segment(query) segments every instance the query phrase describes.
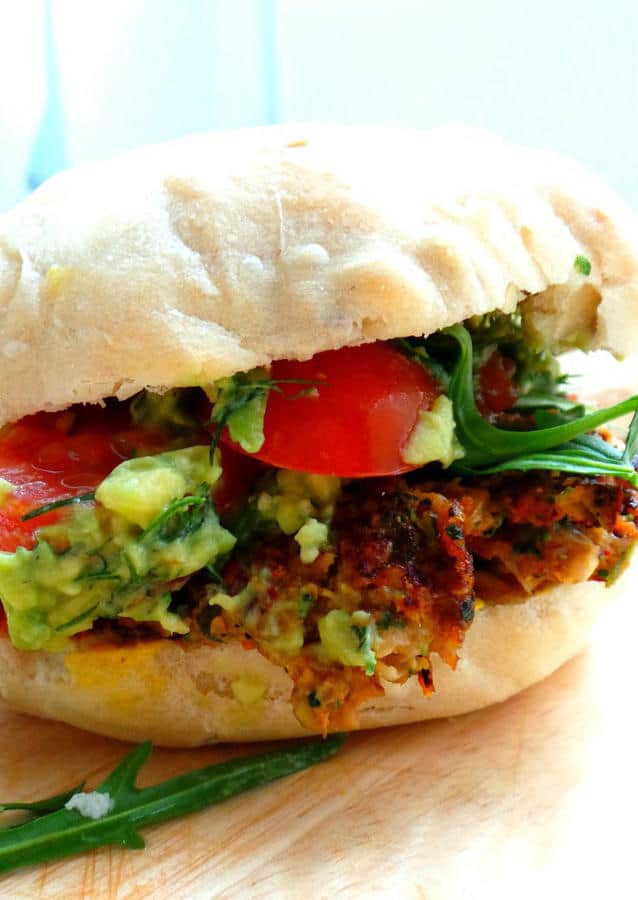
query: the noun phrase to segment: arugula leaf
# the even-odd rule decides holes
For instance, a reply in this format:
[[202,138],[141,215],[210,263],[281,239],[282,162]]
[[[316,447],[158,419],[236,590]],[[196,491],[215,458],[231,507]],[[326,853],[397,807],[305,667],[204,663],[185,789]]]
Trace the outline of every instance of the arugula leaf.
[[[638,488],[638,477],[636,471],[632,469],[614,462],[613,457],[609,458],[602,455],[587,454],[578,445],[568,444],[552,451],[522,456],[480,469],[463,469],[463,473],[474,474],[492,474],[505,471],[524,471],[538,469],[568,472],[578,474],[592,475],[607,474],[629,481]],[[460,466],[457,471],[462,471]]]
[[625,464],[633,465],[633,461],[637,451],[638,451],[638,412],[633,417],[628,430],[625,444],[625,448],[622,457]]
[[[60,804],[56,810],[27,823],[0,831],[0,873],[112,844],[131,849],[142,849],[146,844],[137,829],[202,809],[242,792],[309,767],[330,758],[343,746],[345,735],[335,734],[323,740],[316,740],[277,751],[233,760],[193,771],[147,788],[139,789],[134,785],[139,772],[151,753],[152,746],[150,742],[139,745],[117,767],[96,790],[110,796],[112,808],[102,818],[94,819],[83,816],[79,811],[63,808],[69,797],[68,793],[44,802],[50,804],[55,801]],[[4,804],[3,809],[16,808],[17,804]]]
[[518,398],[513,408],[519,410],[555,409],[561,412],[570,414],[573,416],[582,416],[585,412],[585,407],[581,402],[572,400],[565,396],[560,394],[539,394],[531,393]]
[[0,803],[0,813],[8,811],[26,811],[37,816],[55,811],[63,807],[73,795],[83,790],[85,782],[83,782],[70,790],[39,801],[29,802]]
[[458,438],[465,451],[464,459],[455,465],[456,471],[487,474],[510,470],[545,469],[582,473],[615,475],[638,486],[638,475],[631,464],[630,455],[638,442],[638,426],[635,416],[629,431],[631,441],[624,455],[602,440],[586,433],[626,413],[638,411],[638,394],[612,406],[555,424],[527,431],[512,431],[492,426],[478,411],[474,395],[473,370],[473,348],[470,333],[461,324],[445,329],[445,333],[457,341],[460,351],[450,379],[449,395],[453,403]]

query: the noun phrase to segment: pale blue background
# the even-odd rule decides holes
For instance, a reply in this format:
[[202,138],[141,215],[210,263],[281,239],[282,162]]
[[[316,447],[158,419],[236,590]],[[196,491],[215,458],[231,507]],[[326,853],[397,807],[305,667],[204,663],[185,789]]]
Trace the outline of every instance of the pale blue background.
[[632,0],[538,0],[529,4],[496,0],[421,0],[109,0],[0,0],[0,210],[9,206],[43,178],[62,167],[107,156],[135,146],[196,131],[282,121],[307,120],[396,123],[426,127],[452,121],[482,125],[515,140],[567,152],[600,173],[638,208],[638,4]]

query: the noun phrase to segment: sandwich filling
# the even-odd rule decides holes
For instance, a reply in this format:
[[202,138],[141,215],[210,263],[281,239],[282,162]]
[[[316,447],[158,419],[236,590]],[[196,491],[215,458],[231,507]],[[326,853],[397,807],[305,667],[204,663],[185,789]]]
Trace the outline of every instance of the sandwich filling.
[[383,683],[417,678],[425,694],[432,693],[431,658],[434,653],[454,668],[467,629],[486,605],[518,603],[552,585],[615,580],[626,565],[638,536],[638,479],[634,463],[638,418],[633,419],[623,443],[604,425],[638,408],[638,396],[601,411],[588,411],[573,394],[546,342],[530,323],[528,300],[513,315],[490,314],[429,336],[324,352],[304,362],[283,361],[206,386],[140,394],[128,401],[31,416],[0,430],[0,599],[10,640],[18,649],[62,651],[112,642],[164,639],[190,643],[240,642],[247,652],[259,652],[290,673],[294,714],[309,729],[351,728],[361,703],[383,693]]

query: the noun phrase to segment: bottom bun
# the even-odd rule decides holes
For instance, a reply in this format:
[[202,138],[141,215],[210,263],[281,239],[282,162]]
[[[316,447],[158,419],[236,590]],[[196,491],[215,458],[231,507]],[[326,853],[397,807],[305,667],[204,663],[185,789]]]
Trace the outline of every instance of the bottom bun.
[[[161,639],[129,646],[81,650],[66,654],[37,651],[18,651],[5,639],[0,641],[0,692],[11,707],[34,715],[59,720],[108,736],[133,741],[152,739],[156,744],[168,746],[194,746],[222,741],[247,741],[297,737],[309,734],[295,719],[289,700],[292,683],[285,672],[254,651],[235,645],[193,645]],[[361,706],[359,728],[373,728],[463,714],[505,699],[545,677],[584,648],[595,617],[608,602],[632,585],[632,573],[638,572],[636,563],[610,588],[595,582],[561,586],[539,593],[523,603],[507,604],[481,609],[468,633],[455,671],[434,657],[433,673],[436,692],[426,699],[414,678],[403,685],[385,684],[386,695]]]

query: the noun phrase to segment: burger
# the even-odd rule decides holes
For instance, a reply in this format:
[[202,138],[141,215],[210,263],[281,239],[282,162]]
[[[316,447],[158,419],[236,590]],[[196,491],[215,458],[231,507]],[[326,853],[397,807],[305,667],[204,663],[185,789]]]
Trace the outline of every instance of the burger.
[[192,137],[58,175],[0,220],[0,693],[13,708],[125,739],[180,745],[273,738],[395,724],[463,713],[500,701],[544,677],[582,649],[597,613],[631,581],[629,562],[638,537],[637,418],[621,438],[609,425],[638,409],[635,395],[601,411],[587,408],[557,361],[570,348],[628,354],[638,345],[638,220],[596,177],[551,154],[513,147],[481,131],[449,127],[430,132],[319,126],[276,127]]

